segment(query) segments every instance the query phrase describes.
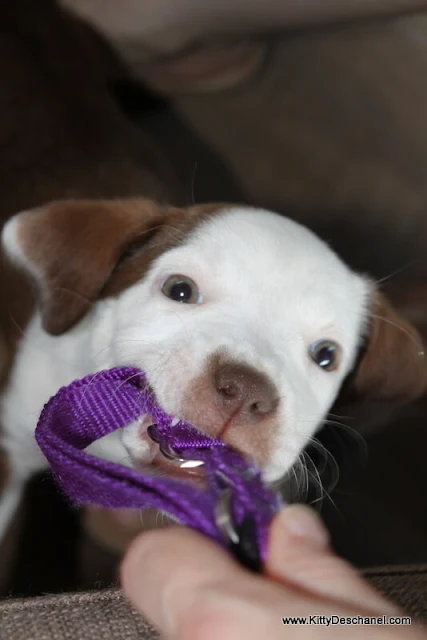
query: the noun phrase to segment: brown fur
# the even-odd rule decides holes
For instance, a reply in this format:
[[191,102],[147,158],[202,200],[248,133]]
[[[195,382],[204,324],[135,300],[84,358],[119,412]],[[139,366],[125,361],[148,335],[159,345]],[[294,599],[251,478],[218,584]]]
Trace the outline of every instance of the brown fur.
[[61,201],[19,215],[18,241],[27,261],[35,268],[38,276],[34,278],[41,307],[44,327],[47,332],[57,335],[65,332],[81,319],[97,299],[115,296],[142,278],[155,258],[168,249],[178,245],[202,218],[220,210],[221,205],[206,205],[181,209],[159,205],[151,200],[137,199],[105,201]]
[[383,295],[376,294],[370,311],[371,317],[368,343],[354,380],[354,386],[356,395],[370,401],[376,401],[404,403],[421,396],[427,389],[427,365],[423,342],[420,335],[410,323],[402,318]]
[[337,404],[342,410],[343,404],[352,415],[356,409],[356,415],[361,410],[356,407],[365,404],[372,407],[386,403],[403,405],[419,398],[427,392],[427,358],[424,341],[417,329],[399,313],[382,293],[374,291],[368,312],[369,318],[365,340],[361,347],[358,361],[342,387]]

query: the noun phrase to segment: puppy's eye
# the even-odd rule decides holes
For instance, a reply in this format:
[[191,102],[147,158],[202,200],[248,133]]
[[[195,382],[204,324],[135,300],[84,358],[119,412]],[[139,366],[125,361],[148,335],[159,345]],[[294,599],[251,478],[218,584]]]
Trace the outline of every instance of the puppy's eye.
[[202,301],[202,297],[196,284],[192,279],[186,276],[178,275],[172,275],[163,283],[162,290],[163,294],[169,298],[177,302],[189,304],[200,304]]
[[319,340],[311,345],[309,348],[309,354],[313,361],[321,368],[327,371],[332,371],[337,369],[339,364],[340,348],[338,344],[329,340]]

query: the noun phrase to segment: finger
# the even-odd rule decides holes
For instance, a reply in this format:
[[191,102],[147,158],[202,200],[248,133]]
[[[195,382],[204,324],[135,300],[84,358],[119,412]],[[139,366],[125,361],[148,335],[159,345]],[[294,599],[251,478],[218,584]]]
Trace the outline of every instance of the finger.
[[257,640],[264,636],[272,640],[283,637],[281,616],[305,606],[299,594],[295,594],[274,582],[253,574],[239,566],[227,552],[210,540],[190,530],[178,528],[143,533],[131,546],[122,565],[121,572],[122,584],[127,595],[133,603],[160,631],[176,640],[190,638],[208,638],[212,640],[234,640],[243,636],[247,640]]
[[146,532],[135,540],[128,551],[121,567],[121,579],[125,592],[137,608],[141,611],[159,628],[169,634],[176,626],[176,620],[184,612],[194,608],[193,600],[201,588],[217,581],[229,581],[243,571],[221,547],[210,540],[190,530],[175,527],[164,530]]
[[318,516],[311,508],[301,505],[293,505],[282,510],[276,517],[270,530],[269,551],[265,571],[268,576],[284,584],[293,584],[316,595],[370,611],[391,614],[398,612],[397,608],[382,597],[363,579],[351,565],[334,554],[329,545],[329,534]]

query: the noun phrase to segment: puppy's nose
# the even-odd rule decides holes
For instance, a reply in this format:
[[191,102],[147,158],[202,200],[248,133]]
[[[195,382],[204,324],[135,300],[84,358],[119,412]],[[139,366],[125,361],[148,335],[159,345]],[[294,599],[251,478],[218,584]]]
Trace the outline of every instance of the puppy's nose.
[[256,424],[276,410],[278,403],[278,394],[275,386],[266,375],[257,371],[249,366],[242,364],[234,363],[219,365],[214,374],[215,403],[221,413],[227,420],[232,419],[234,424]]

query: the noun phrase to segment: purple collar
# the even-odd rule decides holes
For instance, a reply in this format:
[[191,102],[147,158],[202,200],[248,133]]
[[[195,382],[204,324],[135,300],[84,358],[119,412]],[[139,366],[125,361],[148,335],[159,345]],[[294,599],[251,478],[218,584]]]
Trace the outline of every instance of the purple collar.
[[[180,522],[197,530],[231,549],[242,562],[253,569],[259,569],[266,555],[268,529],[273,516],[282,505],[280,498],[263,484],[259,471],[221,441],[210,438],[183,421],[171,426],[172,419],[161,410],[149,390],[143,372],[133,368],[118,368],[91,375],[62,388],[44,407],[35,432],[37,442],[50,464],[57,481],[75,505],[93,504],[111,508],[153,508],[163,511]],[[156,426],[150,429],[152,436],[163,450],[171,452],[175,458],[203,461],[207,482],[207,488],[196,487],[193,483],[152,475],[103,460],[82,451],[92,442],[130,423],[146,413],[152,415]]]

